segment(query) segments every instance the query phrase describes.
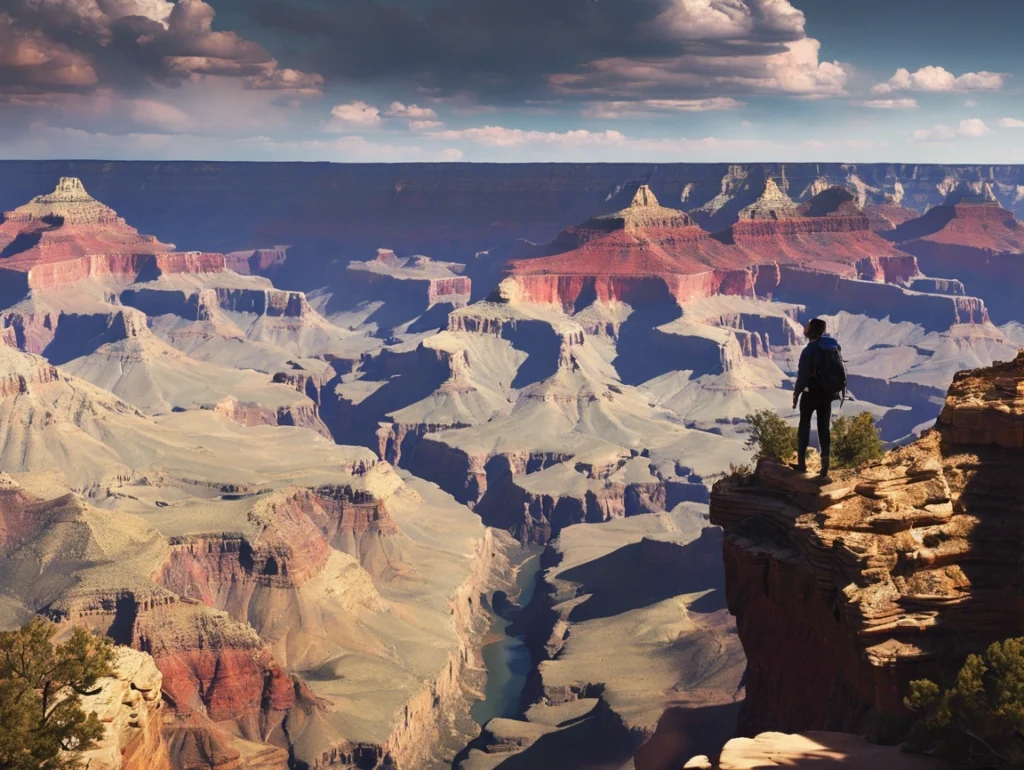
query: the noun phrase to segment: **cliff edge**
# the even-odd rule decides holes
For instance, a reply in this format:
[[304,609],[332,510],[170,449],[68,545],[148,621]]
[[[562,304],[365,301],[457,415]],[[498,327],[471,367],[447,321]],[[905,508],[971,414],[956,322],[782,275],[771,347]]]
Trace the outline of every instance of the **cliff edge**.
[[1024,482],[1019,470],[1024,454],[1024,351],[1014,361],[956,375],[935,429],[864,469],[834,473],[834,483],[821,486],[777,463],[762,461],[751,476],[733,476],[717,483],[711,497],[711,520],[725,529],[726,596],[748,659],[747,700],[741,720],[742,732],[832,730],[867,734],[880,740],[900,740],[910,717],[902,705],[910,681],[925,677],[939,681],[994,640],[1021,634],[1023,615],[1019,582]]

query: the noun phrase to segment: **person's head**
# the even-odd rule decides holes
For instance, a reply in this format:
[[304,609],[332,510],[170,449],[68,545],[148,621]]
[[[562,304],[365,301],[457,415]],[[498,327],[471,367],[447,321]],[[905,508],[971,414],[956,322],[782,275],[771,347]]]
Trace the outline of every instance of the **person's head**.
[[814,318],[808,322],[805,328],[804,333],[807,338],[812,341],[817,340],[825,334],[827,329],[825,321],[819,318]]

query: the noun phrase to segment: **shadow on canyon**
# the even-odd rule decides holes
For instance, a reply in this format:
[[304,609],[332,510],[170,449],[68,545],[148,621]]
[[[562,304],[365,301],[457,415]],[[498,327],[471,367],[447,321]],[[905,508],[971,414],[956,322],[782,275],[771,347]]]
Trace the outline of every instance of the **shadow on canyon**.
[[688,606],[691,612],[711,613],[725,608],[724,573],[722,562],[722,531],[716,528],[706,528],[697,539],[685,545],[647,539],[627,545],[597,559],[565,570],[558,579],[580,584],[579,593],[590,596],[570,612],[569,620],[573,623],[615,616],[677,596],[702,592],[708,592]]

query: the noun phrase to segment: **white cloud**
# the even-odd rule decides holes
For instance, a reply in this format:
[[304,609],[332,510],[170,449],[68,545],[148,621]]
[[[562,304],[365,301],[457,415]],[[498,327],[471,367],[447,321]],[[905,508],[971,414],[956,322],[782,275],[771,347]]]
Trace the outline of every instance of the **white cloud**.
[[730,97],[713,97],[704,99],[649,99],[637,101],[619,101],[597,102],[583,109],[580,114],[585,117],[603,119],[614,119],[660,112],[664,113],[695,112],[732,110],[744,107],[745,103]]
[[132,119],[139,125],[168,132],[177,133],[189,130],[195,124],[189,114],[175,106],[166,103],[150,100],[137,100],[132,104],[131,111]]
[[319,96],[322,92],[324,79],[321,75],[314,73],[308,73],[288,68],[278,68],[276,65],[259,75],[246,78],[247,87],[253,90],[283,91],[306,96]]
[[[516,152],[517,157],[552,159],[587,159],[604,158],[621,160],[656,161],[669,159],[686,161],[735,159],[745,155],[747,159],[777,157],[781,152],[793,150],[793,141],[780,142],[761,138],[728,138],[709,136],[699,138],[677,137],[649,138],[630,137],[621,132],[612,130],[597,132],[582,130],[559,132],[541,132],[495,126],[441,131],[429,134],[430,138],[464,142],[484,147]],[[815,153],[819,159],[824,155],[833,159],[849,159],[851,153],[859,153],[866,158],[868,152],[886,146],[886,142],[859,139],[855,140],[806,140],[798,143]]]
[[918,107],[917,100],[912,98],[901,98],[897,99],[884,99],[868,100],[861,103],[864,107],[876,109],[914,109]]
[[384,112],[387,117],[414,120],[436,120],[439,116],[433,109],[416,105],[406,105],[395,100]]
[[381,122],[380,109],[361,101],[355,101],[347,104],[337,105],[332,109],[328,127],[337,130],[344,130],[355,127],[362,128],[377,126]]
[[645,34],[664,40],[661,50],[678,50],[677,55],[627,56],[593,60],[578,68],[548,75],[548,86],[554,93],[589,97],[593,101],[643,101],[649,99],[696,100],[716,96],[781,93],[805,97],[844,96],[850,74],[845,64],[820,59],[821,43],[805,35],[804,14],[787,0],[665,0],[668,8],[644,28]]
[[747,38],[757,32],[778,37],[803,37],[805,19],[803,13],[792,6],[788,0],[752,0],[746,3],[739,0],[671,0],[669,7],[654,20],[652,28],[663,35],[679,41],[728,41]]
[[464,129],[452,129],[429,133],[431,137],[447,141],[468,141],[492,147],[511,147],[535,144],[583,146],[608,145],[619,143],[626,137],[617,131],[592,132],[584,129],[567,131],[561,133],[507,128],[499,126],[484,126]]
[[409,129],[413,131],[426,131],[439,128],[444,125],[442,121],[432,120],[413,120],[408,123]]
[[975,108],[979,106],[979,102],[973,99],[969,99],[964,101],[964,106],[970,108]]
[[914,131],[912,135],[915,140],[922,141],[941,141],[953,139],[957,137],[974,138],[979,138],[991,133],[991,129],[980,119],[975,118],[961,120],[957,127],[942,124],[938,124],[928,129],[919,129]]
[[221,138],[188,133],[138,132],[123,134],[92,132],[74,128],[63,128],[37,123],[32,126],[30,131],[16,138],[0,137],[0,158],[17,158],[29,156],[42,158],[79,157],[98,157],[116,159],[177,160],[184,159],[207,160],[257,160],[394,162],[452,161],[462,159],[461,150],[454,148],[429,148],[417,143],[410,144],[375,141],[363,136],[350,134],[330,138],[310,140],[285,140],[263,135],[242,135],[227,143]]
[[976,118],[962,120],[957,130],[957,135],[972,138],[979,138],[991,133],[991,129],[980,119]]
[[1010,118],[1002,118],[999,122],[999,126],[1006,128],[1024,128],[1024,120],[1014,118]]
[[925,66],[912,73],[907,68],[899,68],[888,81],[876,84],[872,89],[873,94],[887,94],[903,91],[939,92],[985,90],[1000,90],[1004,83],[1004,76],[1000,73],[995,73],[986,71],[965,73],[957,77],[941,66]]
[[740,56],[726,60],[722,57],[697,53],[653,60],[618,58],[597,60],[587,64],[584,72],[555,74],[548,77],[549,87],[557,94],[598,96],[641,99],[651,92],[760,94],[781,93],[798,96],[822,97],[845,95],[849,76],[845,66],[837,62],[819,61],[820,44],[817,40],[805,38],[785,45],[774,53]]

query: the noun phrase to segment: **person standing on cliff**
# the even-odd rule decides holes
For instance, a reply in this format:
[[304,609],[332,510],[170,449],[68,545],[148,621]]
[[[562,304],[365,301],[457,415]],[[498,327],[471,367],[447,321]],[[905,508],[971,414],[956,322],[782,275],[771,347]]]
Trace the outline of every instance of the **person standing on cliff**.
[[809,341],[800,356],[793,397],[793,407],[796,408],[799,401],[800,415],[798,434],[798,453],[797,472],[806,473],[806,454],[810,439],[811,416],[817,414],[817,429],[821,460],[820,479],[827,480],[830,458],[832,402],[840,399],[845,392],[847,376],[839,343],[826,332],[827,326],[824,320],[817,318],[810,320],[803,332]]

